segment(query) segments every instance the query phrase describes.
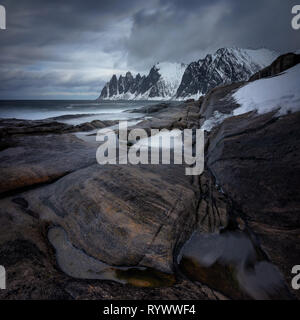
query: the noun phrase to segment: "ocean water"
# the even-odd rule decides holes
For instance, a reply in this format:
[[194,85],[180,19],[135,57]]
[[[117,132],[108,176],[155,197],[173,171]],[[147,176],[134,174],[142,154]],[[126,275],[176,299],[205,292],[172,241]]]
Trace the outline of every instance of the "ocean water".
[[87,115],[85,116],[76,118],[62,119],[58,121],[71,124],[77,124],[97,119],[102,120],[128,120],[141,117],[141,113],[129,113],[124,111],[140,108],[147,105],[153,105],[158,103],[158,101],[109,101],[101,102],[77,100],[36,100],[28,101],[30,100],[23,101],[19,100],[15,101],[12,100],[6,101],[1,100],[0,103],[0,118],[11,118],[31,120],[38,120],[67,115]]

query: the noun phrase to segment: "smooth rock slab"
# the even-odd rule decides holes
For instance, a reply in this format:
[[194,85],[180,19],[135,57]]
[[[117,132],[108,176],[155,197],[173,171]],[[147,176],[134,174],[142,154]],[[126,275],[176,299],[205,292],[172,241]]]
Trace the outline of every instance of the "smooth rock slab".
[[43,183],[48,183],[65,175],[73,171],[96,163],[96,147],[93,148],[71,134],[65,134],[59,135],[50,134],[46,135],[27,135],[10,138],[5,139],[6,143],[6,148],[0,152],[0,194],[7,192],[14,192],[18,189],[31,187]]
[[70,243],[64,230],[59,227],[54,227],[49,230],[48,235],[49,240],[56,250],[56,256],[59,267],[63,270],[63,272],[77,279],[92,279],[111,280],[125,284],[131,284],[138,287],[151,287],[170,286],[175,283],[175,276],[156,271],[154,270],[141,267],[137,268],[133,267],[132,268],[124,267],[112,267],[87,255],[82,251],[76,248]]
[[187,240],[195,226],[198,194],[189,177],[185,176],[184,166],[168,165],[164,166],[94,165],[85,169],[79,170],[64,177],[51,185],[29,193],[25,197],[31,211],[43,213],[40,217],[63,227],[73,245],[83,250],[89,255],[110,265],[123,266],[147,266],[166,272],[173,272],[173,252]]

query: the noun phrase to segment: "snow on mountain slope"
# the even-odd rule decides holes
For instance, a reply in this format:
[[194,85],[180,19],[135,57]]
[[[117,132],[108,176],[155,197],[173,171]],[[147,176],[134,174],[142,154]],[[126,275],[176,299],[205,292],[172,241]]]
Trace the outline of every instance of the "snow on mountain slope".
[[190,98],[198,99],[198,98],[217,86],[229,83],[248,80],[250,76],[273,62],[279,56],[276,52],[265,49],[260,49],[256,50],[235,48],[221,48],[213,54],[209,54],[203,59],[191,63],[187,66],[183,64],[166,62],[158,63],[152,67],[147,77],[139,74],[135,77],[129,72],[124,76],[120,76],[118,80],[115,74],[102,90],[99,100],[116,100],[120,99],[139,100],[169,100],[171,99],[182,100]]
[[181,80],[186,68],[186,65],[182,63],[174,63],[164,62],[162,63],[158,63],[156,66],[160,75],[161,75],[159,82],[160,83],[162,92],[161,91],[161,96],[163,95],[171,99],[176,93],[181,81]]
[[135,79],[129,71],[125,77],[121,76],[118,81],[115,75],[105,86],[101,92],[100,99],[107,100],[120,100],[124,99],[137,100],[169,100],[174,97],[180,84],[181,79],[186,67],[184,64],[178,63],[162,62],[164,63],[158,63],[152,67],[148,75],[142,77],[138,74]]
[[263,68],[267,66],[273,62],[278,56],[278,53],[274,51],[263,48],[262,49],[258,49],[254,50],[250,49],[245,49],[243,50],[250,58],[253,62]]
[[292,112],[300,111],[300,63],[292,68],[274,77],[258,80],[248,84],[238,90],[233,96],[235,100],[242,106],[234,110],[233,114],[238,115],[255,110],[260,114],[266,113],[278,109],[279,116]]
[[256,50],[235,48],[222,48],[217,50],[214,54],[209,54],[203,59],[196,62],[192,62],[187,68],[183,76],[181,83],[177,92],[177,98],[183,97],[186,98],[192,96],[200,96],[205,94],[210,90],[217,86],[234,82],[243,81],[248,80],[250,76],[273,62],[278,56],[278,54],[272,51],[265,49]]

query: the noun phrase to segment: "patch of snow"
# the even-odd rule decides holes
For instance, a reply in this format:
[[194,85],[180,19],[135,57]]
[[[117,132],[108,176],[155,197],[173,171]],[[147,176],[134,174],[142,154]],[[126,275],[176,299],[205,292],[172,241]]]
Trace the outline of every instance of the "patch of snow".
[[[254,49],[232,48],[227,48],[222,51],[218,50],[213,54],[213,61],[218,58],[220,54],[224,52],[224,50],[228,53],[233,62],[238,65],[242,65],[253,72],[257,72],[257,69],[261,69],[271,64],[279,55],[277,52],[264,48],[260,49]],[[224,77],[225,75],[221,73],[220,76]]]
[[240,107],[234,110],[233,115],[239,115],[256,110],[260,115],[278,109],[278,115],[284,115],[290,112],[300,111],[300,63],[292,68],[281,74],[270,78],[261,79],[248,84],[238,90],[233,96],[237,103],[241,105]]
[[[176,147],[181,147],[182,145],[182,131],[178,129],[174,129],[172,130],[166,130],[168,131],[161,130],[160,132],[153,136],[146,138],[144,138],[140,140],[131,147],[134,149],[139,149],[144,146],[145,147],[158,148],[162,148],[166,150],[170,150]],[[173,143],[169,142],[173,139]]]
[[231,114],[225,114],[218,111],[215,111],[212,117],[206,120],[201,127],[202,130],[209,132],[216,126],[220,124],[227,118],[231,117],[233,115]]
[[252,50],[250,49],[244,49],[243,51],[257,64],[262,68],[263,68],[269,65],[278,58],[279,54],[277,52],[267,49],[263,48],[261,49]]
[[173,98],[176,94],[178,87],[180,86],[181,80],[186,68],[186,64],[181,63],[161,62],[156,64],[156,68],[161,76],[157,84],[157,85],[159,92],[159,96],[165,100],[169,100]]
[[194,94],[190,94],[186,96],[183,98],[178,98],[181,100],[185,100],[194,99],[195,101],[199,100],[200,97],[204,95],[198,91],[198,93]]
[[162,78],[166,83],[167,84],[169,84],[173,86],[177,89],[179,87],[181,79],[185,71],[186,67],[186,65],[182,63],[178,63],[162,62],[163,63],[158,63],[156,66]]
[[123,100],[133,100],[135,98],[135,94],[133,94],[129,92],[126,93],[113,95],[112,97],[109,97],[109,90],[108,93],[107,97],[103,98],[100,99],[103,100],[107,100],[111,101],[112,99],[112,101]]

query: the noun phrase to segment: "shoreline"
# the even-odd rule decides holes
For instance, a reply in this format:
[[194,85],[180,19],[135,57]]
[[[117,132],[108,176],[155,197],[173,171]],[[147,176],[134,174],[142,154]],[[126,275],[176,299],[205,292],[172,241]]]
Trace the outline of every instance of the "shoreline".
[[[97,129],[106,127],[115,123],[96,120],[75,126],[51,120],[0,120],[0,264],[6,266],[10,285],[6,291],[0,293],[1,299],[50,299],[124,299],[128,298],[139,299],[228,299],[300,299],[299,294],[290,288],[292,266],[297,265],[299,240],[298,212],[299,202],[297,195],[300,152],[299,111],[281,116],[273,112],[261,114],[250,112],[236,116],[232,115],[215,125],[205,136],[205,172],[197,177],[186,176],[183,165],[99,165],[96,161],[96,146],[76,137],[75,133],[84,132],[88,134]],[[143,108],[147,118],[133,126],[148,131],[155,129],[199,129],[215,110],[229,115],[238,107],[232,96],[245,83],[236,83],[213,89],[204,99],[178,104],[160,104]],[[133,286],[105,280],[76,279],[60,270],[70,270],[74,275],[89,272],[80,263],[69,269],[71,260],[59,261],[56,257],[61,256],[59,236],[54,247],[49,241],[49,232],[54,227],[59,227],[67,237],[71,250],[75,248],[88,257],[115,267],[147,268],[154,271],[155,288],[149,288],[150,278],[139,272],[130,275]],[[234,241],[244,241],[251,258],[238,256],[238,269],[230,261],[231,251],[214,252],[208,265],[196,256],[205,235],[220,234],[209,241],[224,243]],[[265,273],[266,268],[282,275],[278,282],[257,282]],[[173,274],[176,279],[174,284],[160,287],[158,273]],[[27,273],[28,284],[22,292],[16,290]],[[182,265],[177,259],[184,248]],[[238,250],[236,254],[241,256],[246,250]],[[201,235],[197,238],[191,238],[196,232]]]

